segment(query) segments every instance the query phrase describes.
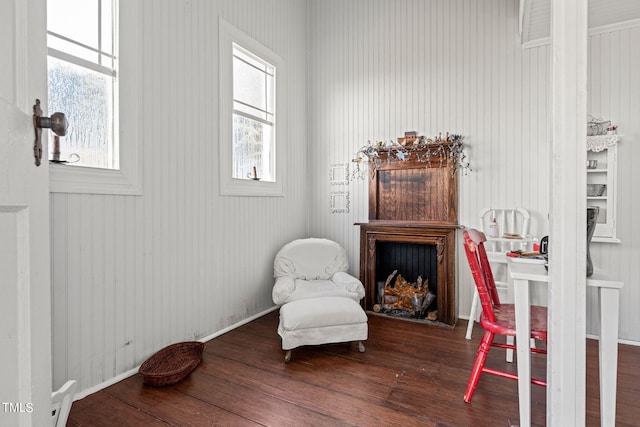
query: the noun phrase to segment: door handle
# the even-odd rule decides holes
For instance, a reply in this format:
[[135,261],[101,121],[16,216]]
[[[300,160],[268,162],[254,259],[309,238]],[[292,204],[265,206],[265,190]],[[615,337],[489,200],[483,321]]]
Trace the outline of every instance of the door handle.
[[42,149],[41,137],[43,128],[50,128],[56,135],[65,136],[68,128],[68,122],[64,113],[58,112],[51,115],[51,117],[42,117],[42,111],[40,105],[40,100],[36,98],[36,102],[33,108],[33,123],[35,135],[34,146],[34,151],[35,165],[37,166],[41,165]]

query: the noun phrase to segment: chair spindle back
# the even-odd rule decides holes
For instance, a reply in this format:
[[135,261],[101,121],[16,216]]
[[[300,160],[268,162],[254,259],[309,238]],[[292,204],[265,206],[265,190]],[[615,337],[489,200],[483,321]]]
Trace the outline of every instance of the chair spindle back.
[[500,306],[500,302],[494,279],[488,259],[484,245],[486,238],[483,233],[475,229],[464,230],[463,236],[464,238],[464,246],[469,264],[480,299],[484,316],[491,322],[496,322],[493,306]]

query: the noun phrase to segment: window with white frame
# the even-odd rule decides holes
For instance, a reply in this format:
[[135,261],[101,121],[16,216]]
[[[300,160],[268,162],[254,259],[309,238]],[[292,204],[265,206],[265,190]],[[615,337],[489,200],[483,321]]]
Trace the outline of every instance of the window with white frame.
[[233,55],[233,161],[232,178],[237,179],[250,179],[274,182],[275,178],[275,67],[261,58],[235,44],[232,51]]
[[116,34],[117,36],[117,0],[47,0],[48,88],[49,112],[60,111],[65,113],[70,124],[67,135],[60,139],[59,160],[79,159],[74,165],[110,169],[119,169],[118,131],[118,71]]
[[[69,122],[67,135],[59,139],[59,156],[53,156],[55,144],[49,140],[48,157],[55,162],[50,165],[50,191],[68,193],[115,194],[141,195],[141,141],[142,65],[141,38],[142,2],[111,0],[47,0],[48,89],[48,114],[58,111],[65,113]],[[77,154],[79,162],[70,163],[77,158],[72,154]]]
[[283,196],[284,171],[281,165],[286,142],[285,131],[282,119],[286,116],[283,101],[285,84],[278,84],[285,81],[283,63],[279,56],[263,45],[220,18],[219,63],[220,159],[220,189],[222,195],[263,196]]

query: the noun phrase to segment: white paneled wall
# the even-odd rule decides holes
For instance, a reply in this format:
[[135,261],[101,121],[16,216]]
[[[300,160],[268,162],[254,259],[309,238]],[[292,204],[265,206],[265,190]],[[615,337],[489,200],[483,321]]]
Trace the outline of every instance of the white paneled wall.
[[[473,172],[459,179],[460,188],[459,221],[466,226],[479,227],[478,213],[485,207],[524,207],[532,211],[532,234],[539,237],[547,231],[546,160],[549,148],[548,113],[549,96],[548,47],[525,50],[519,45],[517,1],[478,2],[473,0],[395,1],[385,0],[313,1],[310,6],[310,167],[314,169],[313,197],[317,208],[311,211],[311,234],[328,235],[348,247],[354,270],[358,271],[359,249],[359,228],[352,224],[367,220],[367,182],[359,181],[348,184],[352,202],[350,214],[329,214],[328,195],[333,189],[328,180],[329,164],[349,161],[359,147],[371,140],[392,140],[411,129],[430,137],[442,132],[462,133]],[[458,304],[461,313],[467,313],[472,294],[472,280],[467,267],[463,264],[457,268]],[[465,257],[458,239],[458,258]]]
[[[343,186],[330,186],[328,169],[331,164],[349,162],[358,148],[371,140],[392,140],[411,129],[428,136],[447,131],[463,135],[473,172],[460,178],[459,221],[466,226],[479,226],[478,214],[483,207],[524,207],[532,213],[531,234],[538,239],[548,233],[548,166],[550,135],[550,50],[548,44],[520,46],[518,34],[518,2],[507,0],[480,2],[473,0],[319,0],[310,2],[309,41],[310,45],[309,98],[309,167],[313,173],[312,194],[314,208],[310,214],[310,234],[331,237],[347,247],[354,272],[358,273],[359,251],[359,230],[354,223],[368,220],[367,181],[356,181]],[[633,162],[638,158],[640,127],[640,56],[633,50],[640,40],[640,27],[634,22],[593,33],[590,37],[589,113],[613,120],[625,136],[620,146],[618,228],[623,244],[593,244],[592,255],[596,265],[617,273],[626,284],[621,297],[621,339],[639,341],[640,293],[636,278],[640,276],[640,229],[632,214],[640,208],[632,183],[639,181]],[[458,237],[457,298],[459,316],[467,317],[473,286]],[[350,213],[329,213],[329,193],[338,190],[350,191]],[[589,295],[589,333],[597,334],[595,299]],[[539,302],[545,298],[541,293],[533,297]]]
[[[636,50],[640,39],[640,21],[636,20],[617,27],[602,28],[591,32],[589,39],[589,57],[588,80],[589,95],[587,112],[592,116],[609,120],[618,126],[618,132],[624,136],[618,147],[618,176],[617,237],[622,240],[622,244],[593,243],[590,248],[594,265],[618,274],[625,286],[621,292],[620,307],[620,338],[640,342],[640,332],[637,327],[640,323],[640,287],[637,282],[640,275],[640,225],[637,220],[637,212],[640,212],[640,194],[637,183],[640,182],[640,173],[637,162],[640,157],[640,56]],[[597,313],[597,302],[595,293],[591,289],[587,299],[589,313]],[[589,316],[588,332],[598,334],[598,325],[594,316]],[[619,314],[611,312],[612,317]]]
[[[547,44],[520,46],[518,32],[518,1],[502,0],[480,2],[473,0],[142,0],[142,98],[143,196],[51,194],[54,389],[70,378],[80,379],[81,390],[90,390],[135,368],[152,353],[168,343],[208,336],[271,308],[272,258],[284,242],[307,235],[331,238],[347,247],[354,275],[359,273],[359,230],[354,223],[368,220],[367,180],[353,180],[343,185],[330,185],[330,164],[349,163],[356,151],[369,140],[392,140],[411,129],[428,136],[447,131],[463,135],[473,172],[460,178],[459,220],[465,226],[479,226],[478,214],[483,207],[525,207],[532,213],[532,235],[539,238],[547,233],[548,189],[550,52]],[[290,139],[286,157],[286,197],[220,197],[218,191],[218,20],[220,16],[269,47],[284,59],[289,77],[287,82],[289,114],[286,124]],[[626,27],[606,29],[590,35],[589,109],[591,115],[611,119],[625,136],[620,146],[618,228],[622,244],[593,244],[594,264],[619,273],[625,284],[621,300],[621,338],[639,342],[640,292],[634,280],[640,276],[640,229],[632,214],[640,209],[633,185],[639,179],[633,160],[640,158],[637,141],[640,137],[640,58],[634,50],[640,40],[640,26],[631,22]],[[457,312],[465,317],[472,299],[472,282],[458,238]],[[349,191],[350,213],[330,213],[330,191]],[[589,332],[596,334],[594,298],[589,295]]]
[[[58,388],[67,378],[79,379],[81,390],[89,390],[134,368],[166,344],[208,336],[271,308],[272,260],[280,246],[291,239],[308,235],[307,146],[303,135],[307,135],[307,2],[294,0],[143,0],[142,39],[142,107],[143,196],[88,195],[53,193],[51,199],[53,315],[53,389]],[[288,72],[287,86],[289,113],[285,124],[291,137],[282,169],[286,169],[285,197],[220,197],[218,185],[218,20],[220,16],[262,43],[282,57]]]

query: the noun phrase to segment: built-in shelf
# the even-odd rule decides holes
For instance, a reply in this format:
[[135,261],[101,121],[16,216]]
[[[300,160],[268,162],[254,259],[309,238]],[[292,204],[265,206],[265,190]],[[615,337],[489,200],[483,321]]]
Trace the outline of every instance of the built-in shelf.
[[587,159],[591,161],[597,161],[597,166],[592,169],[587,168],[587,184],[598,184],[607,185],[604,194],[600,196],[587,196],[587,206],[599,206],[599,213],[598,220],[592,241],[604,243],[620,243],[620,239],[617,238],[616,229],[617,187],[617,145],[623,136],[614,134],[614,135],[587,136]]

